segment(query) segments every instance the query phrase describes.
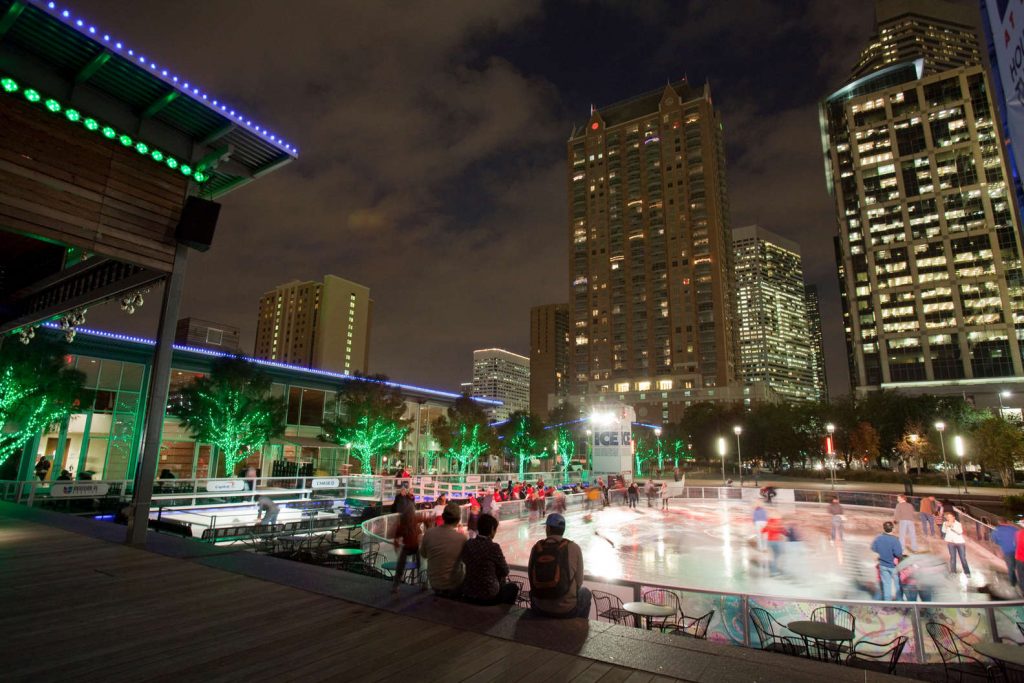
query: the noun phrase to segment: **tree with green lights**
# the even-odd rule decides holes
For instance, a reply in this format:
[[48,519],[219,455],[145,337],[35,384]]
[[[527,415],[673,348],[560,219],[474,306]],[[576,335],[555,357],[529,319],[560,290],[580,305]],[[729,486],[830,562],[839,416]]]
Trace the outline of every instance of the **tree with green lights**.
[[557,446],[557,451],[562,460],[563,477],[567,479],[572,460],[575,454],[576,446],[575,438],[571,430],[565,427],[558,427],[556,440]]
[[658,455],[657,438],[652,434],[644,434],[635,437],[633,441],[634,445],[635,476],[640,477],[643,473],[645,463],[656,459]]
[[195,441],[213,445],[221,453],[225,475],[231,475],[238,463],[285,431],[285,400],[271,396],[271,378],[254,364],[237,357],[228,357],[215,360],[208,375],[197,377],[172,397],[167,411],[177,417]]
[[447,414],[436,419],[432,425],[432,434],[439,444],[443,454],[457,470],[459,474],[466,474],[477,460],[495,447],[494,429],[490,427],[488,416],[480,404],[464,393],[447,411]]
[[513,412],[501,428],[504,447],[509,456],[516,461],[519,478],[522,479],[528,461],[544,458],[548,455],[544,442],[548,436],[543,429],[543,425],[537,417],[524,411]]
[[50,340],[37,338],[28,345],[18,343],[13,339],[6,339],[0,349],[0,466],[13,454],[20,452],[33,437],[65,418],[78,406],[92,401],[92,392],[84,391],[85,375],[67,366],[64,346]]
[[347,380],[337,394],[338,417],[324,421],[322,439],[344,446],[351,446],[351,453],[359,461],[363,474],[372,474],[374,460],[393,450],[410,431],[411,420],[405,418],[406,406],[400,390],[383,375],[362,376],[357,374],[353,379]]

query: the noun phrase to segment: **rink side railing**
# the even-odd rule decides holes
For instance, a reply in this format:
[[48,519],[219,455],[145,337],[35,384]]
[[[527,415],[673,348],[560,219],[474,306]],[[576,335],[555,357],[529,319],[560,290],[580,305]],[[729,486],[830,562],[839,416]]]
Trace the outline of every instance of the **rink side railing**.
[[[154,507],[193,506],[253,502],[260,494],[285,499],[307,499],[317,497],[355,498],[370,502],[384,503],[392,500],[397,487],[408,485],[419,499],[436,499],[440,494],[452,498],[464,498],[476,492],[505,486],[509,479],[520,480],[513,474],[502,474],[418,476],[403,479],[390,476],[352,474],[327,476],[260,477],[253,478],[231,477],[181,479],[155,479],[153,494]],[[130,499],[134,485],[133,480],[39,480],[34,478],[26,481],[0,480],[0,500],[32,505],[52,499],[111,499],[126,502]],[[578,483],[586,480],[587,472],[537,472],[525,474],[521,481],[531,483],[541,480],[555,486]]]
[[[925,628],[927,622],[935,621],[947,625],[968,643],[998,642],[1000,638],[1022,640],[1016,624],[1024,621],[1024,600],[978,603],[811,599],[682,587],[677,584],[625,580],[586,574],[585,585],[591,589],[614,594],[624,602],[641,600],[646,591],[654,589],[670,590],[678,595],[684,613],[690,618],[714,611],[707,638],[720,643],[751,647],[761,646],[750,619],[750,608],[763,608],[783,624],[808,619],[815,608],[823,605],[846,608],[857,619],[856,639],[883,643],[902,635],[909,639],[899,662],[924,664],[941,662],[941,658]],[[898,494],[779,489],[776,502],[828,504],[835,495],[843,505],[888,509],[895,508]],[[681,497],[708,500],[762,500],[756,488],[720,487],[685,487]],[[389,553],[398,515],[388,514],[369,520],[362,525],[364,543],[376,543],[383,552]],[[991,523],[981,522],[977,508],[970,514],[956,505],[966,534],[974,540],[987,544]],[[540,512],[528,510],[524,501],[511,501],[500,504],[498,515],[502,521],[538,517]],[[585,495],[566,495],[567,509],[571,511],[585,509]],[[525,579],[527,567],[512,565],[511,569]],[[916,508],[921,497],[907,496]],[[1000,521],[996,516],[984,515],[993,522]],[[463,522],[467,520],[468,510],[463,508]]]

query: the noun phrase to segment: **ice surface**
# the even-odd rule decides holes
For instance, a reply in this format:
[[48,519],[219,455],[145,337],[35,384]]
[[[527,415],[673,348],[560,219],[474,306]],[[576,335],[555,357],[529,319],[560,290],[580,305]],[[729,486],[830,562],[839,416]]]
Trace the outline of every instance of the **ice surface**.
[[[590,575],[729,592],[830,599],[871,599],[876,586],[875,554],[868,548],[890,514],[875,508],[845,507],[845,542],[830,542],[831,516],[821,504],[781,503],[768,507],[771,514],[779,514],[785,526],[795,526],[802,541],[785,543],[781,561],[782,577],[769,577],[767,551],[758,551],[752,519],[753,503],[737,501],[673,501],[673,507],[666,511],[647,507],[644,499],[635,510],[617,504],[588,516],[583,512],[567,513],[566,537],[578,543],[583,550],[585,570]],[[970,580],[949,574],[946,544],[937,538],[924,538],[917,523],[918,551],[913,556],[929,569],[922,571],[918,580],[933,587],[933,601],[982,601],[1014,598],[1005,580],[1005,564],[988,550],[969,540],[966,554],[973,573]],[[527,566],[531,545],[543,535],[543,519],[501,522],[496,538],[511,565]]]

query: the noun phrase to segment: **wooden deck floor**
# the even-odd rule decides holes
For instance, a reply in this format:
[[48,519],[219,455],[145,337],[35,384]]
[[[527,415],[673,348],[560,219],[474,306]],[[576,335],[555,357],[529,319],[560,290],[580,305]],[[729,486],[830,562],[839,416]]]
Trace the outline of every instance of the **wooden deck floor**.
[[603,682],[626,681],[633,683],[677,680],[416,619],[138,549],[134,549],[0,514],[0,631],[3,641],[2,680],[19,680],[223,680],[496,681],[507,680]]

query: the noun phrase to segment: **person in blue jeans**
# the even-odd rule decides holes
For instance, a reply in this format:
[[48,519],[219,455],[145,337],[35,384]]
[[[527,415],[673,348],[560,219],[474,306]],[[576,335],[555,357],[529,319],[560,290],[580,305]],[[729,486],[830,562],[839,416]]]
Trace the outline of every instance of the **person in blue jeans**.
[[880,599],[885,601],[896,600],[900,593],[897,571],[896,567],[903,554],[903,548],[900,540],[893,535],[895,525],[888,521],[883,524],[883,533],[878,535],[872,542],[871,550],[877,554],[880,586]]
[[943,538],[946,542],[949,555],[949,570],[952,575],[957,573],[957,565],[956,561],[958,555],[965,576],[970,577],[971,573],[967,560],[964,534],[962,524],[957,520],[954,512],[947,511],[941,529]]

